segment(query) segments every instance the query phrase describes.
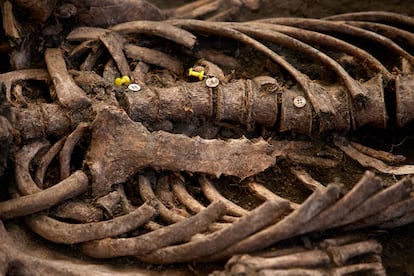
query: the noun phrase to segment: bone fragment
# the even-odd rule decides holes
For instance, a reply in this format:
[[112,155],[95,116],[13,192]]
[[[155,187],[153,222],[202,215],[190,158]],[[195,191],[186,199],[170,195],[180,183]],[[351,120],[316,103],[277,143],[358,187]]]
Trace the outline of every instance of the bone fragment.
[[45,58],[48,70],[54,84],[56,92],[57,97],[60,103],[65,107],[72,109],[81,109],[86,107],[92,104],[90,100],[86,95],[84,91],[79,87],[76,84],[73,79],[69,74],[67,70],[65,61],[61,49],[57,48],[48,48],[45,53]]

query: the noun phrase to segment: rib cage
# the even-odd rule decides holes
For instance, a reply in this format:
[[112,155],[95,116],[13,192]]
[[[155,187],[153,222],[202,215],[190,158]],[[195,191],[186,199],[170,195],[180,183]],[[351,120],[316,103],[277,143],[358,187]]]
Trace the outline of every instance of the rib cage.
[[[102,211],[85,202],[75,201],[71,207],[62,206],[53,210],[53,217],[44,213],[30,215],[56,204],[52,202],[35,206],[26,204],[37,194],[41,199],[51,188],[39,189],[50,161],[60,152],[62,184],[73,181],[78,193],[84,193],[88,185],[84,172],[70,172],[70,157],[74,147],[88,127],[80,124],[73,133],[53,146],[38,165],[35,181],[30,180],[29,163],[44,144],[30,144],[19,153],[20,159],[16,161],[16,178],[21,196],[16,199],[0,203],[0,218],[7,219],[22,216],[34,232],[56,243],[73,244],[79,243],[84,254],[99,258],[134,256],[144,262],[160,264],[196,261],[211,261],[228,258],[236,254],[250,253],[286,239],[303,234],[335,228],[346,229],[357,229],[370,226],[389,228],[413,222],[412,178],[406,177],[384,189],[380,178],[367,171],[352,190],[341,196],[344,190],[339,184],[319,185],[307,200],[299,204],[283,198],[252,181],[247,187],[262,202],[249,211],[226,199],[218,192],[209,178],[203,175],[195,177],[199,184],[205,203],[200,203],[187,189],[187,180],[177,174],[167,173],[168,180],[163,184],[161,179],[156,180],[154,192],[148,176],[141,175],[134,178],[137,191],[132,195],[142,204],[139,208],[130,204],[131,195],[127,196],[121,188],[116,190],[98,204],[110,218],[118,212],[123,216],[104,221]],[[414,114],[410,108],[414,101],[411,90],[413,83],[410,67],[414,57],[392,40],[383,38],[379,33],[396,40],[404,36],[404,45],[414,46],[413,34],[391,25],[413,27],[413,20],[408,17],[387,13],[361,13],[334,17],[323,20],[297,19],[276,19],[246,23],[212,23],[189,20],[173,20],[166,23],[192,32],[218,34],[231,37],[265,53],[294,77],[299,86],[293,89],[269,87],[256,80],[238,80],[221,84],[219,90],[208,89],[203,82],[183,83],[176,87],[163,88],[147,86],[139,94],[121,90],[118,99],[132,119],[149,123],[166,118],[176,122],[188,120],[189,111],[170,113],[166,103],[175,100],[166,97],[163,103],[162,95],[167,93],[182,94],[185,102],[196,97],[195,90],[210,100],[199,102],[198,110],[192,102],[190,115],[211,116],[219,120],[272,127],[279,121],[278,129],[282,131],[292,130],[308,134],[327,131],[346,131],[368,125],[383,128],[386,124],[385,94],[395,95],[396,107],[388,111],[394,111],[397,125],[403,127],[412,121]],[[329,67],[336,74],[342,85],[327,85],[322,81],[312,80],[268,47],[258,41],[277,43],[305,53]],[[34,121],[36,111],[48,122],[53,122],[53,118],[62,118],[63,125],[56,129],[51,125],[42,125],[38,136],[65,134],[77,120],[58,105],[46,104],[35,110],[15,108],[21,122]],[[393,72],[365,50],[326,34],[334,31],[374,41],[403,60],[402,74]],[[355,57],[372,73],[373,79],[360,83],[332,58],[303,43],[320,44],[322,38],[329,47],[335,48]],[[312,107],[307,106],[300,117],[291,100],[298,95],[303,95],[312,103]],[[137,229],[148,233],[120,238],[114,237]],[[84,208],[84,215],[73,216],[67,209],[75,207]],[[65,190],[56,201],[76,196],[72,190]],[[42,70],[37,76],[31,75],[25,78],[49,79]],[[128,32],[114,26],[112,30],[128,36]],[[63,221],[70,219],[81,223],[74,225]],[[55,110],[53,117],[46,111],[46,107]],[[111,225],[109,233],[101,230],[106,225]],[[246,225],[255,225],[248,233]],[[12,83],[5,83],[7,89],[11,89]],[[235,92],[239,92],[237,100],[233,100]],[[230,240],[227,233],[236,233]],[[249,109],[246,98],[252,100]],[[22,123],[20,131],[28,127]],[[36,123],[28,126],[37,129]],[[64,234],[59,229],[64,229],[68,232]],[[314,210],[308,206],[318,206]],[[78,85],[84,84],[80,79]],[[219,106],[226,110],[221,112]]]

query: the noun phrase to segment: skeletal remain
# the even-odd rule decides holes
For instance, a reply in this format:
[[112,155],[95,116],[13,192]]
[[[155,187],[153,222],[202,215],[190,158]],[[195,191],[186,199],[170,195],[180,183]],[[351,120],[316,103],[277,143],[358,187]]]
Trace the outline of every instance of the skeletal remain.
[[207,229],[210,224],[222,216],[226,211],[225,206],[222,202],[216,201],[204,210],[188,219],[179,222],[162,228],[136,237],[129,238],[105,239],[84,243],[82,247],[82,252],[87,255],[102,258],[106,258],[139,254],[145,254],[159,248],[185,241],[195,234]]
[[155,50],[130,44],[126,44],[125,47],[125,52],[127,57],[130,58],[142,61],[148,64],[153,64],[158,66],[162,68],[165,68],[177,74],[182,73],[183,69],[182,62],[160,51]]
[[32,214],[47,209],[60,202],[66,199],[68,199],[84,193],[88,187],[88,181],[86,176],[82,171],[78,171],[59,183],[43,191],[20,197],[6,201],[0,203],[0,219],[8,219]]
[[75,83],[68,73],[61,49],[55,48],[56,49],[48,48],[45,54],[45,58],[47,66],[56,90],[56,94],[59,101],[62,105],[71,109],[79,109],[87,107],[90,103],[90,99],[86,96],[84,91],[79,87]]
[[[39,160],[39,165],[36,171],[35,181],[37,185],[41,188],[43,188],[45,174],[47,169],[52,161],[55,157],[60,151],[64,145],[66,138],[67,137],[64,137],[54,144],[47,152],[47,153],[42,156],[40,162]],[[70,158],[69,161],[70,163]]]
[[26,223],[35,233],[36,233],[44,238],[57,243],[68,244],[72,244],[110,237],[117,236],[135,229],[147,222],[156,214],[156,209],[149,204],[145,203],[132,212],[128,214],[104,221],[76,224],[66,223],[52,218],[44,214],[39,214],[24,218]]
[[145,200],[150,201],[148,200],[153,200],[157,201],[159,213],[161,218],[165,221],[169,223],[174,223],[179,222],[185,220],[186,217],[183,216],[172,211],[163,204],[155,195],[155,194],[152,189],[150,181],[146,177],[140,176],[138,181],[138,186],[140,193],[141,197]]
[[369,39],[375,42],[384,46],[388,49],[396,54],[405,58],[411,62],[409,63],[414,63],[414,57],[394,42],[388,38],[380,35],[376,33],[352,26],[347,24],[343,22],[335,22],[324,20],[314,19],[292,18],[274,18],[270,19],[259,20],[262,22],[279,24],[293,26],[299,26],[302,28],[308,29],[316,31],[332,31],[339,32],[350,35]]
[[80,123],[72,133],[67,137],[61,150],[59,155],[60,171],[60,175],[61,179],[64,179],[68,177],[70,173],[70,167],[71,153],[72,153],[75,146],[88,129],[89,125],[85,123]]
[[350,157],[354,159],[358,162],[365,167],[374,168],[381,172],[386,173],[398,175],[405,175],[414,173],[414,165],[408,165],[394,166],[388,165],[378,159],[365,154],[354,147],[343,137],[337,136],[334,139],[334,143]]
[[[206,140],[199,138],[190,138],[183,135],[175,135],[163,132],[150,133],[139,123],[133,122],[124,112],[117,110],[103,110],[96,118],[92,126],[92,141],[86,159],[94,179],[93,189],[95,194],[101,194],[109,189],[112,184],[125,181],[127,177],[147,166],[165,169],[204,172],[216,175],[224,174],[235,175],[243,178],[261,171],[272,165],[275,161],[275,157],[281,154],[280,150],[272,147],[261,139],[254,143],[246,139],[225,141],[213,140]],[[97,141],[106,141],[105,146]],[[221,150],[226,147],[226,151]],[[177,158],[182,158],[179,162]]]
[[209,200],[213,202],[219,200],[223,202],[225,204],[229,214],[236,216],[241,216],[245,215],[249,212],[243,208],[242,208],[231,201],[225,198],[216,190],[214,186],[205,176],[200,176],[199,181],[201,188],[205,195]]
[[[390,87],[396,94],[396,118],[400,127],[412,121],[412,73],[408,70],[395,77],[377,60],[365,51],[332,36],[272,23],[277,21],[238,23],[213,23],[190,20],[173,20],[162,22],[138,21],[124,23],[105,29],[85,27],[74,30],[67,38],[73,41],[89,40],[72,51],[70,59],[89,53],[79,70],[67,72],[64,54],[60,49],[49,49],[45,54],[50,77],[39,70],[37,78],[47,82],[52,78],[60,104],[27,104],[27,108],[13,107],[11,120],[22,141],[50,138],[54,139],[73,132],[60,140],[38,162],[35,182],[31,179],[30,162],[48,145],[40,141],[25,147],[16,157],[16,180],[18,191],[15,198],[0,203],[0,217],[11,218],[44,210],[78,193],[83,194],[48,211],[28,216],[23,219],[35,233],[53,242],[67,244],[81,243],[84,254],[99,258],[132,256],[149,263],[167,263],[217,260],[266,248],[288,238],[336,227],[351,229],[369,226],[394,227],[414,221],[412,197],[413,179],[407,176],[384,190],[379,178],[367,172],[351,190],[343,195],[342,185],[335,184],[323,185],[319,183],[311,196],[301,204],[288,201],[249,179],[248,186],[265,202],[260,206],[248,211],[223,196],[204,173],[217,176],[224,174],[247,178],[272,167],[279,156],[298,163],[330,167],[338,164],[338,152],[330,153],[335,158],[324,158],[317,155],[302,155],[301,151],[309,152],[309,142],[248,139],[210,140],[159,131],[149,132],[139,121],[146,125],[166,120],[186,122],[191,118],[211,117],[217,121],[243,123],[250,132],[254,125],[308,134],[350,130],[369,125],[382,128],[386,126],[387,120],[384,95]],[[214,75],[221,80],[217,88],[208,87],[203,81],[191,83],[170,83],[164,88],[145,84],[145,77],[151,63],[177,73],[182,71],[182,64],[173,58],[161,63],[157,54],[164,58],[171,57],[157,51],[150,51],[134,39],[135,34],[155,35],[174,41],[188,53],[196,44],[196,36],[212,34],[232,38],[259,50],[278,63],[294,77],[299,85],[287,88],[272,78],[257,80],[232,80],[207,61],[200,61],[209,76]],[[289,271],[277,270],[292,264],[290,259],[258,259],[264,266],[261,273],[331,273],[342,274],[365,270],[384,274],[378,255],[381,248],[374,242],[369,241],[328,247],[304,253],[300,257],[316,254],[320,258],[308,261],[315,265],[320,260],[342,266],[329,270],[288,267]],[[407,51],[388,38],[412,34],[395,27],[349,22],[315,21],[304,19],[305,28],[335,32],[337,25],[339,31],[354,36],[372,39],[412,64],[413,59]],[[335,85],[311,79],[267,44],[281,44],[327,65],[343,83]],[[176,171],[186,171],[193,182],[199,181],[201,189],[211,204],[207,208],[185,190],[185,183],[170,183],[159,177],[154,193],[150,180],[140,173],[149,169]],[[324,38],[332,49],[355,57],[367,67],[369,82],[357,81],[339,64],[339,60],[312,46],[319,45]],[[71,155],[76,144],[88,129],[88,124],[93,119],[91,145],[87,150],[85,168],[91,172],[92,196],[103,196],[95,200],[86,191],[89,180],[84,172],[71,172]],[[125,87],[117,88],[115,100],[112,83],[117,74],[132,74],[126,57],[144,59],[140,50],[147,58],[134,71],[145,86],[140,93],[125,92]],[[18,91],[22,79],[32,79],[27,74],[36,71],[17,71],[0,75],[6,89]],[[46,189],[45,177],[48,167],[60,151],[61,182]],[[376,158],[367,163],[388,172],[396,172],[376,161],[380,159],[399,161],[395,156],[351,144],[355,148]],[[7,254],[0,254],[0,271],[7,271],[10,260],[19,260],[30,267],[39,260],[19,259]],[[95,69],[105,57],[102,42],[112,57],[105,65],[102,79],[95,73],[82,71]],[[370,263],[348,264],[349,259],[372,252],[377,259]],[[411,23],[405,18],[382,14],[369,14],[373,18],[391,19],[401,23]],[[103,214],[89,205],[94,201],[107,211],[112,219],[103,221]],[[124,183],[135,187],[139,195],[125,195],[121,190]],[[302,96],[311,103],[299,108],[293,103],[296,96]],[[236,9],[231,8],[210,18],[214,20],[232,15]],[[169,190],[170,184],[184,208],[178,210]],[[212,10],[224,1],[201,1],[209,5],[200,7]],[[303,182],[316,184],[302,171],[295,171]],[[350,155],[348,145],[336,137],[336,145]],[[258,1],[240,1],[238,5],[246,4],[253,10]],[[63,190],[63,183],[73,183],[82,187]],[[142,205],[136,208],[127,199],[137,200]],[[45,266],[57,270],[55,263],[45,262]],[[63,222],[62,218],[81,222],[76,224]],[[67,87],[72,87],[77,95],[69,95]],[[69,208],[78,208],[79,214],[69,213]],[[290,25],[289,18],[277,22]],[[406,167],[397,167],[403,172],[410,172]],[[273,270],[275,262],[283,266]],[[310,259],[303,259],[298,265],[304,264]],[[119,188],[115,191],[111,190],[114,184]],[[21,74],[25,78],[12,79]],[[161,221],[171,224],[165,227]]]
[[131,71],[127,60],[122,50],[123,48],[123,42],[124,42],[122,38],[111,32],[108,32],[101,36],[100,35],[100,40],[105,46],[111,54],[122,76],[129,76],[131,75]]
[[270,224],[280,217],[287,208],[289,202],[267,201],[266,202],[227,227],[206,236],[199,240],[189,242],[182,245],[176,245],[167,247],[150,252],[152,253],[142,254],[139,253],[135,256],[137,257],[151,263],[174,263],[191,260],[196,260],[215,253],[239,241],[257,231]]
[[13,7],[11,2],[9,1],[3,1],[1,5],[2,16],[3,22],[3,26],[6,35],[14,39],[19,40],[21,39],[21,28],[19,24],[16,20],[12,11]]
[[142,0],[126,0],[121,2],[114,0],[107,0],[103,1],[89,0],[76,1],[70,0],[77,6],[86,6],[87,9],[79,14],[79,19],[88,25],[93,26],[104,26],[117,24],[119,23],[137,20],[160,20],[163,18],[162,11],[148,1]]
[[[380,261],[373,262],[382,251],[382,246],[377,242],[373,240],[366,240],[360,241],[356,240],[345,244],[326,245],[324,240],[317,244],[315,249],[300,248],[296,248],[295,251],[290,252],[283,249],[279,249],[256,255],[237,255],[232,257],[225,266],[226,270],[220,272],[216,271],[213,275],[232,275],[236,273],[242,275],[254,274],[263,275],[345,275],[352,272],[363,272],[368,271],[377,275],[385,275],[385,271]],[[368,257],[372,262],[364,261]],[[355,263],[355,259],[360,259]],[[349,261],[353,258],[353,262]]]
[[88,275],[106,275],[110,274],[123,275],[135,275],[139,273],[143,275],[154,275],[150,272],[143,269],[134,269],[134,271],[128,271],[122,272],[117,269],[96,264],[85,262],[78,259],[66,257],[62,258],[58,254],[43,246],[37,244],[36,251],[28,244],[27,237],[22,237],[21,233],[17,233],[18,237],[6,230],[4,224],[0,220],[0,233],[2,240],[0,247],[0,272],[5,275],[8,273],[17,273],[21,275],[48,275],[65,274]]

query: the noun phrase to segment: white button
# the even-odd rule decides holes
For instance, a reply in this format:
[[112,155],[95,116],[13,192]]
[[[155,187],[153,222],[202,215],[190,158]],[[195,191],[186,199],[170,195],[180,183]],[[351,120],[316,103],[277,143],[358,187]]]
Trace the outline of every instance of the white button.
[[301,108],[305,106],[307,102],[305,98],[302,96],[296,96],[293,100],[293,102],[295,106],[295,107],[300,108]]
[[218,86],[219,84],[219,79],[215,77],[211,77],[207,79],[206,82],[207,87],[213,88]]
[[141,90],[141,89],[140,85],[133,83],[128,85],[128,89],[136,92]]

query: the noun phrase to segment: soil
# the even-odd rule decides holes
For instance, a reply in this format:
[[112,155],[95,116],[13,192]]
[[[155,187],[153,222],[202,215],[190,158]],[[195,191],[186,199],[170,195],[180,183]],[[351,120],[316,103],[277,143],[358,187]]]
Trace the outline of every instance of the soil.
[[[246,11],[240,15],[240,20],[250,20],[259,18],[289,16],[318,18],[336,14],[354,11],[383,10],[414,16],[414,3],[410,1],[401,1],[397,0],[381,1],[368,0],[364,1],[338,0],[333,1],[311,0],[293,0],[289,1],[263,0],[259,11],[254,12]],[[79,255],[76,247],[71,248],[58,246],[39,239],[25,231],[17,229],[21,224],[17,221],[8,222],[8,229],[14,229],[13,236],[26,235],[33,242],[24,246],[40,252],[42,247],[52,248],[56,252],[56,256],[101,264],[111,265],[126,271],[130,268],[150,269],[156,275],[162,274],[169,275],[173,272],[184,275],[206,275],[214,270],[223,269],[223,263],[205,264],[187,264],[168,266],[137,264],[135,260],[130,258],[121,258],[109,261],[97,261]],[[414,230],[413,224],[390,230],[383,230],[369,229],[365,231],[376,238],[383,246],[382,260],[387,270],[387,275],[414,275],[414,264],[411,259],[414,252],[414,240],[411,235]],[[363,129],[351,134],[352,139],[370,147],[405,155],[410,163],[414,163],[414,134],[412,126],[397,130],[391,123],[389,130],[379,130]],[[279,195],[299,203],[303,201],[310,193],[290,172],[290,162],[281,159],[276,166],[254,177],[254,180],[262,184]],[[324,169],[306,168],[315,179],[325,184],[339,181],[349,188],[359,179],[365,169],[354,161],[345,158],[343,163],[334,169]],[[248,195],[246,182],[236,183],[230,177],[216,184],[224,196],[232,200],[241,206],[250,209],[258,204],[257,199]],[[243,57],[242,66],[244,70],[236,73],[243,76],[257,76],[261,71],[271,70],[268,65],[257,62],[261,57],[255,53],[240,47],[239,51]],[[149,1],[161,8],[169,8],[192,1],[178,1],[154,0]],[[302,243],[305,238],[301,237],[284,242],[279,246]],[[303,65],[305,71],[310,72],[314,71],[312,65]],[[327,236],[335,233],[315,233],[314,237]],[[325,142],[326,137],[315,138],[315,143]],[[395,182],[396,177],[384,176],[391,183]]]

